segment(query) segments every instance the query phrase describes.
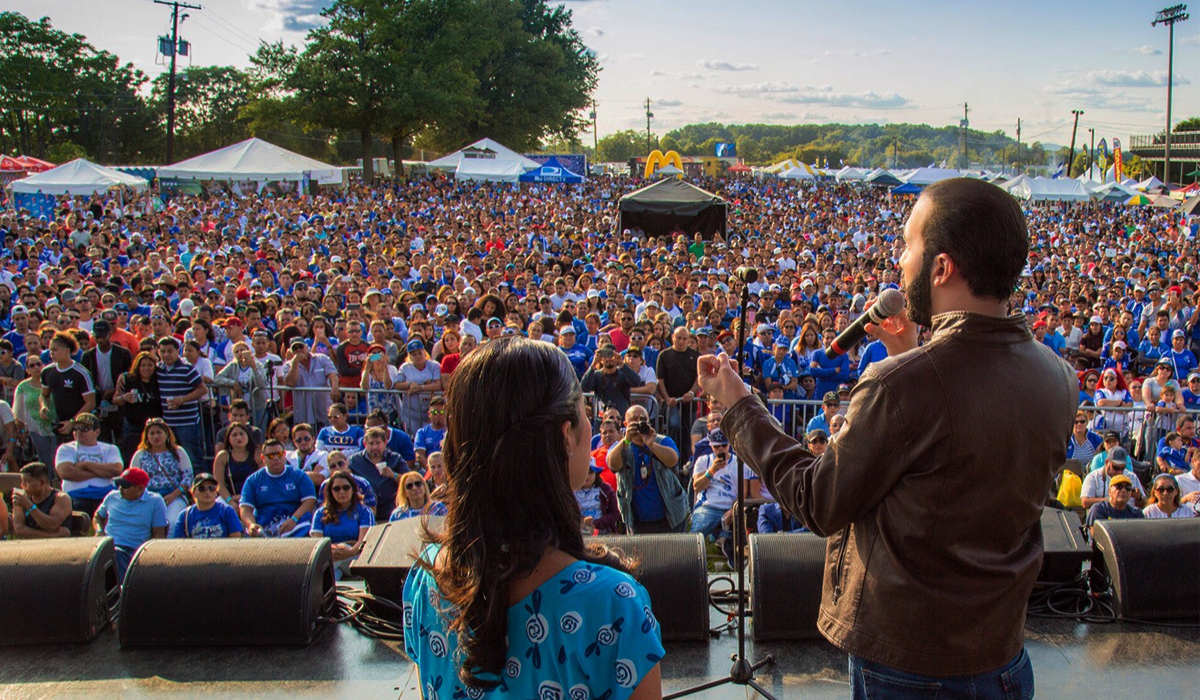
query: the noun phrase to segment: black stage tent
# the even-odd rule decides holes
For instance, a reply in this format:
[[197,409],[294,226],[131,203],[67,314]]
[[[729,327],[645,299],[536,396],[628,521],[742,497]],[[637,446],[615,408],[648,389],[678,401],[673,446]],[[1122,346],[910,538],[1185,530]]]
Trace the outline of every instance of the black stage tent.
[[621,230],[640,228],[650,237],[668,236],[672,231],[681,230],[690,236],[699,232],[706,241],[716,232],[726,234],[727,203],[716,195],[674,177],[670,177],[625,195],[619,200],[620,226]]

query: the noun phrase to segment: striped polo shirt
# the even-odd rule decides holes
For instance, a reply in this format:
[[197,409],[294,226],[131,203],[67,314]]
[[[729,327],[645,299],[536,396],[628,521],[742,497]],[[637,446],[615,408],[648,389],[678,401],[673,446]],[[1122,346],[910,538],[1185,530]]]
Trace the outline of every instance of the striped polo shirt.
[[161,363],[157,367],[158,380],[163,408],[163,418],[170,427],[198,426],[200,422],[200,401],[187,402],[177,409],[169,408],[168,399],[185,396],[202,384],[201,376],[195,367],[180,360],[173,366],[169,367]]

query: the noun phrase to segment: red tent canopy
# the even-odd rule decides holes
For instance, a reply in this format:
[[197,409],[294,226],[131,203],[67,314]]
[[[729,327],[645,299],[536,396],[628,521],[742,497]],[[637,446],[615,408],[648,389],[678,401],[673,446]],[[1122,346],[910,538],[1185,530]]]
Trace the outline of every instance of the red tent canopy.
[[34,157],[22,155],[15,158],[18,162],[22,163],[29,172],[38,173],[53,169],[57,165]]
[[728,172],[741,173],[745,173],[753,171],[751,168],[743,164],[739,163],[732,166],[727,169]]
[[16,158],[0,155],[0,172],[23,172],[28,168]]

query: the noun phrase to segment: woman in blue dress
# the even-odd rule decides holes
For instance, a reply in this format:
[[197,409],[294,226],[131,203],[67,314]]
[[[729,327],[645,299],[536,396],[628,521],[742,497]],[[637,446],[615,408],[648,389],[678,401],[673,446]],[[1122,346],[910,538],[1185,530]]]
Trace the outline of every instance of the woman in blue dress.
[[661,697],[660,662],[665,652],[647,592],[626,572],[627,560],[597,544],[585,545],[580,530],[580,510],[573,493],[589,476],[591,432],[576,375],[564,353],[546,343],[513,337],[487,342],[465,359],[450,379],[447,397],[449,422],[443,448],[448,476],[448,511],[442,534],[424,533],[429,543],[408,576],[402,599],[406,651],[417,666],[424,698],[604,698],[608,700]]

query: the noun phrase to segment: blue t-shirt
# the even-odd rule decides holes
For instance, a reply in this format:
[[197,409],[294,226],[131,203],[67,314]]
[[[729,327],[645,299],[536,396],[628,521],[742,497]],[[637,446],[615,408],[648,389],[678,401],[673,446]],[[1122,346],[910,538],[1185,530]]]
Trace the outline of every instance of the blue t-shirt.
[[[508,608],[508,655],[496,689],[484,692],[463,688],[458,678],[457,634],[448,630],[445,616],[438,608],[440,600],[436,582],[426,569],[414,566],[410,571],[403,593],[405,651],[417,666],[425,698],[604,698],[608,700],[626,700],[665,654],[659,626],[652,612],[649,594],[632,577],[613,568],[576,561],[563,569],[524,599]],[[436,554],[432,546],[421,555],[429,562]]]
[[405,461],[410,463],[416,460],[413,439],[405,432],[395,427],[391,427],[387,446],[387,450],[399,454]]
[[365,432],[361,426],[351,425],[344,432],[340,432],[331,426],[323,427],[319,432],[317,438],[317,449],[328,452],[334,450],[338,450],[348,455],[362,449]]
[[97,510],[96,516],[107,519],[104,529],[105,533],[112,538],[116,546],[128,549],[136,549],[152,537],[152,528],[167,526],[166,506],[162,497],[158,494],[147,490],[136,500],[127,500],[117,491],[108,492]]
[[181,513],[170,532],[170,538],[216,539],[228,537],[230,533],[243,533],[244,529],[239,517],[234,508],[222,500],[217,500],[209,510],[200,510],[197,505],[190,506]]
[[356,542],[359,536],[360,528],[374,526],[375,520],[372,511],[361,503],[357,503],[351,508],[341,513],[336,521],[328,523],[323,522],[326,511],[324,504],[317,508],[313,516],[311,533],[320,533],[329,538],[335,543]]
[[[630,448],[633,459],[633,483],[634,487],[632,505],[635,518],[642,521],[654,521],[666,519],[667,514],[652,464],[652,457],[648,450],[631,443]],[[677,444],[669,437],[660,435],[660,443],[678,452]],[[646,478],[642,477],[643,467],[646,472]]]
[[1159,440],[1157,456],[1164,459],[1173,469],[1189,470],[1186,459],[1188,450],[1186,446],[1182,446],[1178,449],[1167,446],[1164,439]]
[[430,425],[426,425],[418,430],[414,441],[416,449],[424,450],[427,457],[430,453],[441,451],[442,442],[445,434],[445,429],[437,430]]
[[254,508],[256,522],[265,527],[275,524],[291,516],[306,499],[316,500],[315,488],[310,478],[304,473],[292,467],[285,467],[283,472],[277,476],[271,475],[265,466],[247,478],[242,490],[240,503]]

